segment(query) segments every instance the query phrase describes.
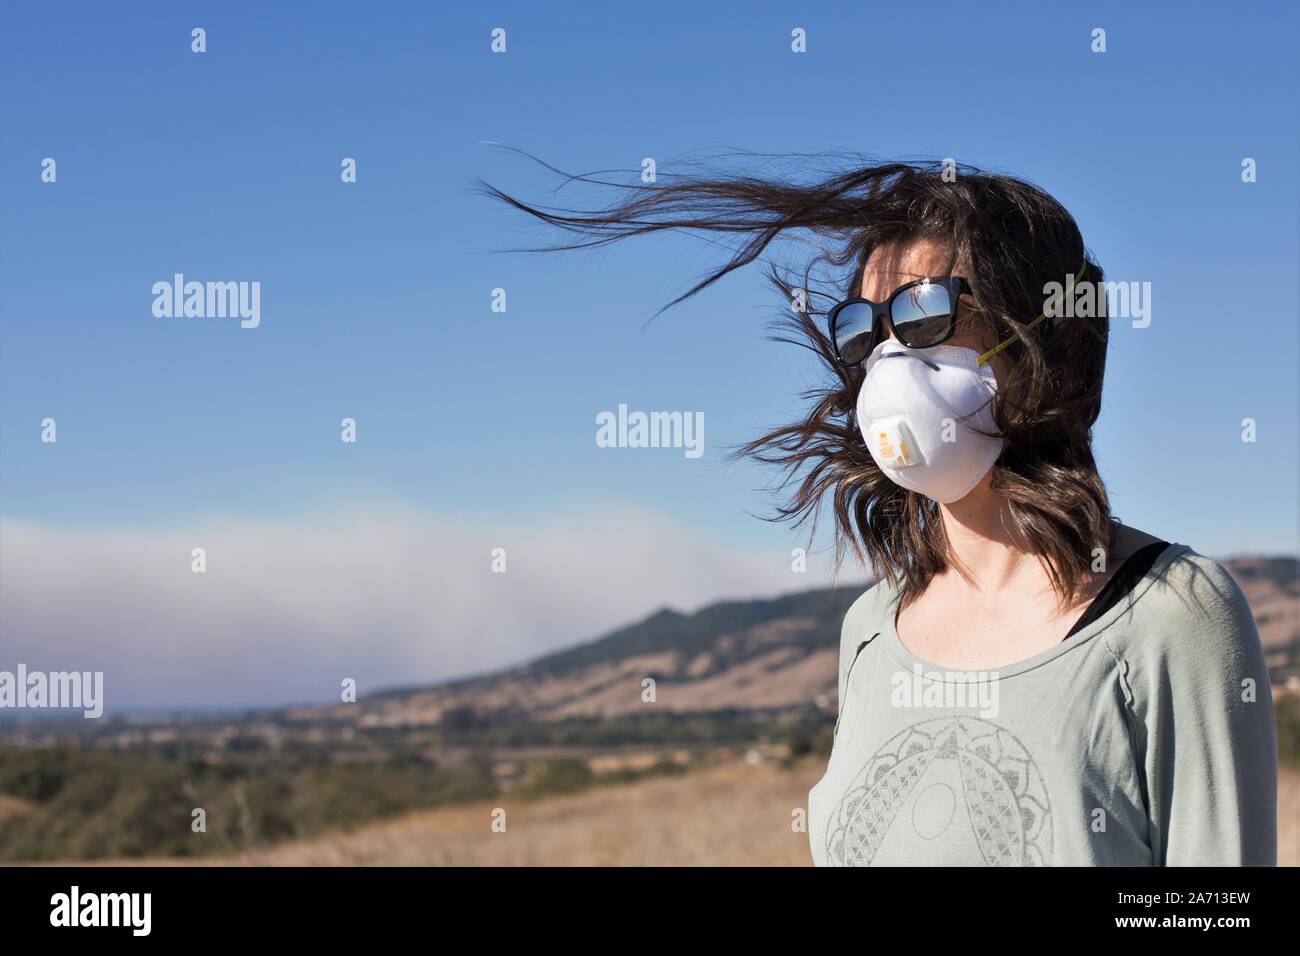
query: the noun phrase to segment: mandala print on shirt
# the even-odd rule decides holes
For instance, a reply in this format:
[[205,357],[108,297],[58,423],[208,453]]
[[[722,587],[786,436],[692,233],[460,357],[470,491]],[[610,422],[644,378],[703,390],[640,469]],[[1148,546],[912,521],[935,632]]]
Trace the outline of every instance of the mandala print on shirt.
[[[839,802],[827,830],[826,852],[829,865],[869,867],[893,827],[913,827],[919,848],[960,820],[969,822],[970,834],[987,866],[1041,866],[1051,864],[1052,825],[1048,796],[1038,767],[1017,738],[996,724],[977,718],[949,716],[920,721],[887,741],[864,766]],[[917,790],[920,781],[927,780],[928,786]],[[899,815],[906,805],[912,812]],[[955,787],[939,781],[947,778]]]

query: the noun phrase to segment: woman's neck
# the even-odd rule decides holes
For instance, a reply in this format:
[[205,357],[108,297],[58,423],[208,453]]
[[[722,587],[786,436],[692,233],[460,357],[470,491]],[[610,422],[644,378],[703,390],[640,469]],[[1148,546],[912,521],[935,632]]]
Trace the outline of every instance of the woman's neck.
[[975,590],[981,592],[1003,588],[1011,581],[1032,573],[1047,577],[1037,557],[1012,536],[1008,501],[991,490],[991,472],[968,495],[956,502],[939,506],[953,563],[951,570],[962,577]]

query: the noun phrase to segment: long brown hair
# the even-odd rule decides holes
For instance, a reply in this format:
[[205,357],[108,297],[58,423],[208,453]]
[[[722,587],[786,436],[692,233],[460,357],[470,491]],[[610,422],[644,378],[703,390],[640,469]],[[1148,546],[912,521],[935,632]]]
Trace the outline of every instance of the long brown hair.
[[[1105,309],[1093,318],[1054,319],[1025,330],[1044,311],[1045,285],[1082,272],[1079,282],[1102,289],[1103,272],[1087,253],[1077,224],[1063,206],[1044,191],[1018,178],[940,161],[872,163],[856,155],[811,178],[806,173],[832,157],[781,156],[796,163],[804,175],[716,173],[697,162],[653,185],[612,183],[593,176],[570,176],[542,163],[567,180],[615,189],[615,203],[588,210],[529,205],[482,181],[484,193],[579,238],[538,251],[599,247],[625,238],[669,230],[714,236],[733,247],[730,259],[665,306],[670,307],[759,258],[769,263],[769,279],[791,309],[776,338],[812,350],[827,370],[828,385],[805,394],[811,405],[805,417],[750,441],[738,452],[781,469],[776,519],[816,528],[822,502],[828,498],[834,519],[836,564],[850,551],[878,576],[898,585],[904,604],[922,593],[934,575],[949,566],[948,546],[936,501],[896,485],[875,465],[855,422],[855,405],[863,377],[862,367],[844,368],[835,361],[823,318],[832,303],[859,291],[865,266],[874,249],[930,240],[944,244],[973,287],[978,321],[998,340],[1015,335],[1006,375],[999,375],[994,419],[1008,443],[992,470],[992,490],[1008,502],[1010,531],[1020,545],[1041,558],[1062,606],[1076,602],[1089,576],[1093,548],[1111,549],[1113,527],[1109,504],[1091,449],[1091,427],[1099,415],[1107,338]],[[798,239],[816,250],[793,268],[766,259],[764,252],[782,239]],[[770,163],[774,156],[748,158]]]

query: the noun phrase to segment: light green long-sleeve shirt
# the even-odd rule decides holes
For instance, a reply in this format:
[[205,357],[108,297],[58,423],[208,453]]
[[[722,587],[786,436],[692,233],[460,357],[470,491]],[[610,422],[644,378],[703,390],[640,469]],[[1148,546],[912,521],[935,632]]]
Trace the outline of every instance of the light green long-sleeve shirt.
[[1272,865],[1276,863],[1276,739],[1268,676],[1252,614],[1238,586],[1220,565],[1183,545],[1170,544],[1132,591],[1101,617],[1051,650],[985,674],[947,670],[918,660],[903,647],[894,628],[898,592],[884,583],[873,586],[847,612],[841,635],[839,678],[840,712],[827,772],[809,793],[809,842],[817,865]]

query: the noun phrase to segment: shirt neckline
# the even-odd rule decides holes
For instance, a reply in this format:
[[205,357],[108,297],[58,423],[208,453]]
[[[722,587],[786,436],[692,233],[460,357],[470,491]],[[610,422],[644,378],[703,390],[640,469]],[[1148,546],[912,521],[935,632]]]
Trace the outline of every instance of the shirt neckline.
[[[1127,595],[1089,625],[1040,653],[1010,664],[988,669],[985,673],[994,674],[1000,679],[1031,671],[1052,661],[1083,645],[1124,616],[1176,559],[1193,551],[1190,547],[1176,542],[1171,542]],[[895,619],[898,608],[899,594],[894,586],[887,586],[883,626],[884,646],[896,661],[910,670],[920,667],[925,678],[946,683],[969,683],[971,671],[942,666],[916,657],[903,645],[897,632]]]

